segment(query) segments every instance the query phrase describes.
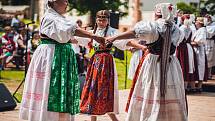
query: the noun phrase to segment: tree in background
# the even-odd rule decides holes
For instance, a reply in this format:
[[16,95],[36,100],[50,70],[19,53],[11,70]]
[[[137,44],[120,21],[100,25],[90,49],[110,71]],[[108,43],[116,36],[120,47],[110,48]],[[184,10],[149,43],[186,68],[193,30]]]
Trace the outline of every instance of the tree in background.
[[8,4],[8,0],[1,0],[0,3],[1,1],[2,5],[7,5]]
[[183,2],[179,2],[178,4],[177,2],[177,8],[181,10],[186,14],[192,14],[197,12],[197,9],[192,6],[187,4]]
[[96,12],[103,9],[115,11],[120,11],[119,7],[123,7],[127,9],[128,7],[128,0],[124,0],[122,3],[122,0],[69,0],[69,2],[70,10],[75,9],[77,10],[78,14],[79,15],[83,15],[89,13],[90,13],[90,26],[93,26],[95,24],[95,20]]
[[209,0],[205,2],[205,6],[208,11],[209,14],[214,15],[215,13],[215,0]]
[[3,5],[29,5],[30,4],[30,0],[0,0],[1,1]]

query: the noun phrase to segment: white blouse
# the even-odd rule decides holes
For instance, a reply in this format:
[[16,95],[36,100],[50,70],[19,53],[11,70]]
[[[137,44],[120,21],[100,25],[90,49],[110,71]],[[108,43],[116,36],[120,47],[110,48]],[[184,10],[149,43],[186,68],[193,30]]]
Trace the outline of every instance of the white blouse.
[[207,32],[207,38],[212,38],[215,34],[215,22],[212,23],[206,26]]
[[[163,19],[157,19],[159,20],[147,22],[143,21],[139,22],[135,25],[134,29],[136,36],[136,37],[141,39],[146,40],[146,44],[152,43],[158,40],[159,34],[160,33],[162,37],[165,31],[166,31],[165,20]],[[173,23],[172,30],[171,30],[172,32],[171,39],[174,45],[177,46],[178,46],[181,41],[182,41],[184,37],[184,33]]]
[[186,40],[191,36],[189,35],[193,33],[192,32],[191,28],[184,25],[183,25],[179,27],[181,28],[180,29],[184,34]]
[[71,21],[72,20],[67,20],[66,18],[55,11],[55,10],[51,8],[49,9],[48,9],[44,15],[44,16],[41,22],[40,29],[40,33],[43,34],[44,34],[50,38],[55,40],[60,43],[66,43],[72,38],[75,33],[76,27],[77,29],[77,25],[76,23]]
[[204,45],[206,42],[206,35],[207,37],[206,28],[204,27],[202,27],[198,29],[194,34],[192,38],[192,40],[198,44],[199,45]]

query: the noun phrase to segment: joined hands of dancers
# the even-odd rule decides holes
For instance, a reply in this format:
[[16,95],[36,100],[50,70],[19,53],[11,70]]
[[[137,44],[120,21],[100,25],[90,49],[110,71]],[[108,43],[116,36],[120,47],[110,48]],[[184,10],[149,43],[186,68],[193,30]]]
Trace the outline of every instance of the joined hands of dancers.
[[[129,41],[127,44],[127,46],[131,46],[135,48],[136,49],[140,49],[144,51],[147,51],[147,46],[141,45],[137,43],[139,42],[133,41]],[[126,39],[123,37],[121,37],[121,35],[116,35],[118,36],[106,37],[105,38],[105,44],[106,46],[111,44],[112,43],[116,40]],[[129,32],[126,32],[123,34],[122,35],[126,34],[128,36],[133,37],[134,35],[135,34],[131,31],[127,31]]]

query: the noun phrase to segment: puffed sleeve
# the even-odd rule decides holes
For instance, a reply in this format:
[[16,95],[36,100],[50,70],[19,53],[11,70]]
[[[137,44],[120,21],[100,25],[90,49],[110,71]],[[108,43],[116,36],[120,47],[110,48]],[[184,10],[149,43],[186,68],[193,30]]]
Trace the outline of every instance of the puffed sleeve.
[[158,31],[157,33],[156,23],[154,22],[149,22],[141,21],[137,23],[136,24],[134,27],[134,31],[136,35],[137,38],[144,40],[146,40],[147,43],[150,43],[157,40],[159,36]]
[[213,26],[208,26],[206,27],[207,31],[207,38],[212,38],[215,34],[215,25]]
[[198,45],[201,45],[206,43],[206,33],[207,35],[206,30],[205,28],[200,28],[200,29],[196,31],[198,32],[194,40]]
[[173,32],[171,36],[171,39],[174,45],[177,46],[182,42],[185,36],[185,35],[184,31],[183,31],[176,26],[175,25],[172,31],[173,31]]
[[[127,46],[127,43],[132,40],[126,39],[124,40],[115,40],[113,43],[114,46],[121,50],[125,50],[130,48],[130,46]],[[114,36],[120,34],[118,30],[111,28],[113,29],[109,29],[111,30],[110,35],[110,36]]]
[[72,38],[75,33],[76,27],[77,29],[77,24],[66,20],[65,18],[60,18],[56,17],[55,19],[46,17],[43,20],[43,21],[41,25],[41,33],[44,34],[50,38],[55,40],[59,42],[60,43],[66,43]]

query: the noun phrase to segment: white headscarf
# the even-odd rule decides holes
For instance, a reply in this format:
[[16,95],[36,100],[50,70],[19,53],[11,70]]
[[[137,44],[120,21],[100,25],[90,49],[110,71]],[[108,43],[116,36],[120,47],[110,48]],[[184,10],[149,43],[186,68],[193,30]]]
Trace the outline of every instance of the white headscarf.
[[177,10],[176,6],[174,6],[170,3],[160,3],[156,5],[155,8],[155,14],[158,15],[162,15],[162,18],[168,21],[174,21],[174,17],[176,17]]

